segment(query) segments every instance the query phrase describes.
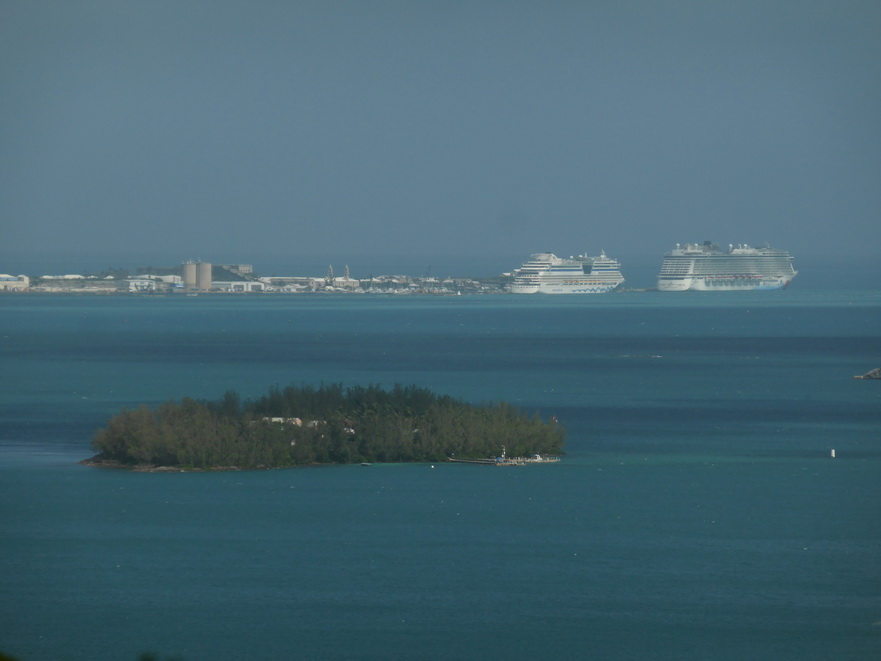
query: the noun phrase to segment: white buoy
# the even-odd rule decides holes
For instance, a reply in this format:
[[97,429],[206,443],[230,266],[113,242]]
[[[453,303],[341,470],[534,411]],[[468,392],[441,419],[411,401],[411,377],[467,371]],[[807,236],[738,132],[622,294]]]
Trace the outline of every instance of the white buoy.
[[831,452],[831,458],[835,458],[836,456],[835,449],[832,449]]

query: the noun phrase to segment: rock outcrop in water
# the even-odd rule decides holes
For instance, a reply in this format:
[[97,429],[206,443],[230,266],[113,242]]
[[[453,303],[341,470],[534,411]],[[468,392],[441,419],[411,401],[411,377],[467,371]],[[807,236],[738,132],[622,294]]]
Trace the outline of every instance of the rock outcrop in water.
[[855,379],[881,379],[881,368],[877,368],[870,371],[863,375],[859,375],[852,377]]

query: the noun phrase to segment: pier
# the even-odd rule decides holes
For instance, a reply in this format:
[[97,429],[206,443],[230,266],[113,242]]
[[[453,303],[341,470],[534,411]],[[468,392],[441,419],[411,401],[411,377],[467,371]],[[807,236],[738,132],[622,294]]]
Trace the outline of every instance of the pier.
[[454,463],[465,463],[485,465],[504,466],[521,466],[531,464],[552,463],[556,463],[560,461],[560,457],[556,456],[542,456],[537,454],[526,457],[507,457],[504,448],[500,457],[492,458],[485,458],[463,459],[448,458],[447,461]]

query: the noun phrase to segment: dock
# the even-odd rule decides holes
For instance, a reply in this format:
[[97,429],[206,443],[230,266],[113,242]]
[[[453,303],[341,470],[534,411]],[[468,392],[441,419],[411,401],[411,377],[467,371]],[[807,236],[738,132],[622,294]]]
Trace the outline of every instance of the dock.
[[550,456],[544,457],[539,455],[535,455],[528,457],[506,457],[503,452],[502,456],[495,458],[457,459],[448,457],[447,461],[454,463],[466,463],[483,465],[504,466],[521,466],[533,464],[556,463],[560,461],[560,457],[554,456]]

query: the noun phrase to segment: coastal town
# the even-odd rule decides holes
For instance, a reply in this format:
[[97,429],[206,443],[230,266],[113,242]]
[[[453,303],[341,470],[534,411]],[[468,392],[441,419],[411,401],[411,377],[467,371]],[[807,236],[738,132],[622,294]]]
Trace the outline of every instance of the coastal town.
[[[347,265],[337,274],[331,264],[324,275],[259,276],[251,264],[188,260],[174,266],[111,269],[96,273],[52,275],[0,274],[0,292],[123,294],[285,294],[325,293],[362,294],[413,294],[446,295],[510,293],[516,294],[601,294],[616,291],[649,291],[645,289],[624,288],[625,278],[618,260],[601,251],[597,255],[582,254],[562,258],[551,252],[534,253],[518,267],[495,276],[475,278],[453,277],[440,278],[432,276],[429,267],[422,276],[402,275],[370,275],[366,278],[353,277]],[[702,244],[680,244],[664,255],[655,290],[665,292],[700,291],[773,291],[787,288],[798,273],[788,252],[765,245],[756,249],[747,244],[731,244],[725,249],[707,240]]]
[[439,278],[430,276],[382,275],[359,279],[351,276],[346,266],[340,274],[335,274],[332,265],[323,276],[259,276],[250,264],[217,264],[201,261],[187,261],[175,267],[142,267],[134,270],[116,269],[96,273],[49,275],[12,275],[0,273],[0,293],[47,293],[64,294],[143,295],[256,294],[303,294],[316,293],[425,295],[448,295],[503,293],[510,290],[511,274],[503,274],[495,278]]

